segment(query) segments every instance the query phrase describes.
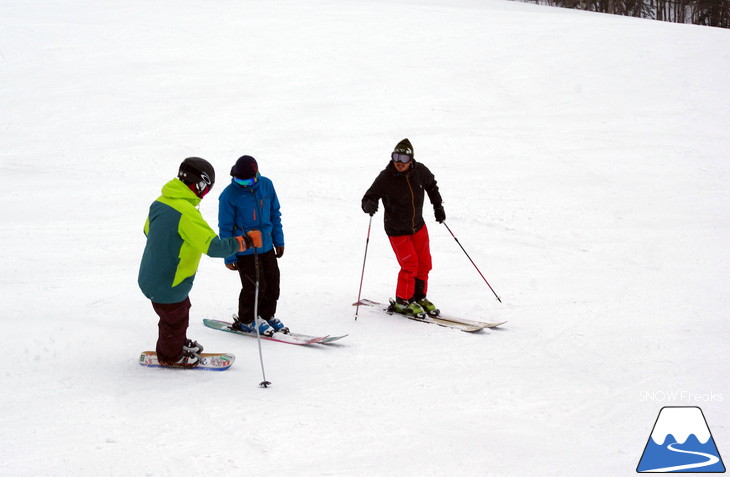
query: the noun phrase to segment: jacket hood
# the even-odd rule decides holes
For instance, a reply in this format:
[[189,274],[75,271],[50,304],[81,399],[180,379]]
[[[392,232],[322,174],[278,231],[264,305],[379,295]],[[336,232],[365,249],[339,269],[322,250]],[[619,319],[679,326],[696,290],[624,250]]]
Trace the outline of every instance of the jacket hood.
[[176,177],[164,185],[162,189],[162,195],[168,198],[186,200],[190,202],[195,206],[199,204],[201,200],[188,186],[178,179]]

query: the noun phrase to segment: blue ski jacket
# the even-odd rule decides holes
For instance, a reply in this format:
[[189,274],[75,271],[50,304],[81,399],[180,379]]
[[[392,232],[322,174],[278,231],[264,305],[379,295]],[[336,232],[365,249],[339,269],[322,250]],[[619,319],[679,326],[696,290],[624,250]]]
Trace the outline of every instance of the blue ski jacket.
[[[259,174],[256,182],[253,186],[247,187],[241,186],[232,179],[230,184],[223,190],[219,197],[219,234],[221,238],[240,236],[252,230],[260,230],[262,237],[262,247],[257,248],[257,253],[261,254],[269,251],[275,247],[281,247],[285,245],[281,218],[280,205],[278,198],[271,180]],[[225,263],[235,263],[238,255],[249,255],[254,253],[253,247],[226,258]]]

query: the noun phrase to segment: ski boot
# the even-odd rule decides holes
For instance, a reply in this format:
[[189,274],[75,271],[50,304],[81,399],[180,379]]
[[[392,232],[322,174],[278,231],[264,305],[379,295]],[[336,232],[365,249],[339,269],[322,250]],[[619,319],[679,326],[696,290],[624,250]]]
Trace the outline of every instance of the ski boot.
[[[248,333],[256,333],[255,322],[248,323],[244,323],[236,318],[234,322],[231,327],[231,329]],[[274,335],[274,331],[271,327],[266,321],[262,320],[255,320],[258,321],[258,333],[263,336],[270,337]]]
[[411,301],[399,298],[396,298],[396,300],[391,302],[391,304],[388,310],[397,313],[412,316],[419,319],[422,319],[426,317],[426,314],[424,310],[419,304],[414,301]]
[[271,327],[275,332],[280,332],[284,334],[289,334],[290,332],[289,328],[284,325],[280,320],[274,317],[265,320]]
[[425,297],[421,298],[414,301],[424,310],[424,312],[428,315],[432,317],[436,317],[440,315],[440,310],[429,300]]

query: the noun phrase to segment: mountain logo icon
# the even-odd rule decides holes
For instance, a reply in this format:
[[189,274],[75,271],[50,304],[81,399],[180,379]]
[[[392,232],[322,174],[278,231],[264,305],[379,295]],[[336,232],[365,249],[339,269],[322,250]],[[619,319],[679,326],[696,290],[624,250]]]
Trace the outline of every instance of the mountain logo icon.
[[661,409],[648,440],[636,471],[640,473],[658,473],[681,472],[706,473],[724,473],[726,469],[715,443],[706,420],[700,407],[682,406],[668,406]]

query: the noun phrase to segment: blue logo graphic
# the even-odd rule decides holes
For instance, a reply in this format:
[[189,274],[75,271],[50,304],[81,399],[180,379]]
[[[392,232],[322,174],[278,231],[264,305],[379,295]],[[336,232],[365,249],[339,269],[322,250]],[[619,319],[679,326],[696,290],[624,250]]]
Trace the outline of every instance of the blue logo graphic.
[[687,472],[700,473],[724,473],[726,470],[702,411],[699,407],[683,407],[665,407],[661,409],[636,470],[641,473],[645,472],[652,473]]

